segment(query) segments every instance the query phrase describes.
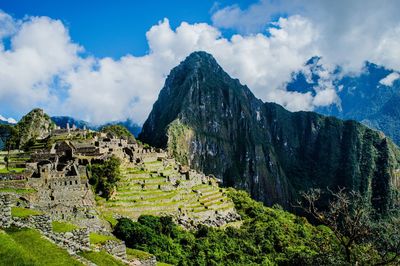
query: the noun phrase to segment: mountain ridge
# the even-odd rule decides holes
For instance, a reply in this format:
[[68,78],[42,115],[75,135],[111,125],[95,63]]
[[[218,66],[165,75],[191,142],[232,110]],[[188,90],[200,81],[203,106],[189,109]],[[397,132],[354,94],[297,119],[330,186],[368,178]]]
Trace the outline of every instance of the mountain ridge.
[[[270,205],[276,203],[290,209],[297,198],[300,191],[315,187],[323,188],[345,186],[369,195],[369,201],[379,211],[386,211],[396,200],[392,195],[398,187],[389,185],[397,179],[395,172],[399,165],[399,149],[382,134],[372,130],[355,121],[342,121],[333,117],[327,117],[311,112],[301,112],[291,113],[275,103],[264,103],[255,97],[248,88],[229,76],[218,64],[212,56],[204,52],[195,52],[190,55],[178,66],[171,71],[148,118],[144,124],[139,139],[154,146],[167,147],[171,153],[185,163],[208,174],[213,174],[222,179],[225,185],[243,188],[251,192],[253,197]],[[370,165],[364,165],[367,160]],[[378,172],[385,173],[378,176]]]

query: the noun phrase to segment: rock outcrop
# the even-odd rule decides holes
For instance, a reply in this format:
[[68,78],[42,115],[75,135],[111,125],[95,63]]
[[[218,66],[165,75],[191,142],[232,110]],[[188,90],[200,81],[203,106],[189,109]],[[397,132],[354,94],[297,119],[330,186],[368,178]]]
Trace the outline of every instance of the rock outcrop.
[[213,174],[222,179],[224,185],[247,189],[255,199],[261,200],[270,205],[276,202],[289,209],[296,200],[300,192],[314,187],[325,188],[345,187],[359,191],[368,197],[372,205],[376,210],[384,212],[396,202],[396,195],[399,185],[398,172],[400,157],[399,149],[391,141],[382,134],[372,130],[355,121],[344,121],[331,117],[327,117],[311,112],[297,112],[293,113],[274,103],[264,103],[255,97],[250,90],[236,79],[232,79],[218,64],[212,56],[204,52],[195,52],[189,56],[178,66],[172,70],[144,126],[139,138],[143,141],[157,147],[168,148],[178,161],[207,174]]
[[16,127],[18,135],[17,140],[18,138],[18,148],[23,148],[28,141],[38,139],[42,139],[50,135],[51,130],[55,128],[55,124],[48,115],[44,113],[43,109],[36,108],[38,109],[34,109],[26,115],[17,123]]

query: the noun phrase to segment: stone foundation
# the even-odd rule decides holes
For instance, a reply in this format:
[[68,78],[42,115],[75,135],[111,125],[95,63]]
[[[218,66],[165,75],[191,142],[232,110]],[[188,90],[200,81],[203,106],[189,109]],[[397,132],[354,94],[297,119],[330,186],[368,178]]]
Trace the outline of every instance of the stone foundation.
[[7,194],[0,194],[0,227],[4,228],[8,228],[11,224],[12,223],[11,208],[11,195]]

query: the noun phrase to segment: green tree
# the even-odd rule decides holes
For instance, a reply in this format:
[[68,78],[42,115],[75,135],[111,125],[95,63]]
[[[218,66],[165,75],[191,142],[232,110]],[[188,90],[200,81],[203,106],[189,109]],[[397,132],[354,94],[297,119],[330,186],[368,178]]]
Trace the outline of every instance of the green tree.
[[113,156],[111,158],[102,163],[98,163],[92,164],[89,168],[91,175],[90,180],[90,184],[94,186],[96,193],[105,198],[109,199],[113,192],[114,192],[116,183],[120,180],[121,173],[120,172],[120,166],[121,162],[117,157]]

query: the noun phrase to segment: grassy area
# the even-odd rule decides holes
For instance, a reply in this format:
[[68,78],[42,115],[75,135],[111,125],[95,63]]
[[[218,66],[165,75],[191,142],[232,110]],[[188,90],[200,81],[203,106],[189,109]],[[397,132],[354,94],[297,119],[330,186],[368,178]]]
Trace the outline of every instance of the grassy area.
[[114,227],[118,222],[118,220],[113,217],[113,213],[111,212],[105,212],[101,214],[101,216],[105,221],[109,222],[112,227]]
[[171,264],[161,262],[157,262],[156,266],[174,266]]
[[53,221],[52,223],[53,231],[57,233],[60,233],[71,232],[76,229],[79,229],[79,227],[75,225],[70,223],[57,221]]
[[0,174],[18,173],[21,173],[25,171],[25,168],[17,168],[9,167],[8,171],[6,168],[1,168],[0,170]]
[[38,265],[42,266],[47,265],[61,266],[68,265],[83,265],[68,254],[68,252],[43,238],[38,231],[30,229],[13,229],[15,228],[6,230],[7,234],[0,231],[0,265]]
[[7,234],[3,231],[0,231],[0,265],[4,266],[13,265],[35,265],[37,262],[33,256],[26,250],[16,242],[14,241],[12,237]]
[[36,210],[24,208],[18,207],[12,207],[11,209],[11,213],[13,217],[25,218],[29,216],[38,215],[44,214],[41,212]]
[[9,188],[0,188],[0,192],[6,192],[15,193],[23,195],[28,194],[34,193],[37,191],[34,189],[25,189]]
[[116,237],[112,236],[108,236],[95,233],[90,233],[90,243],[93,245],[101,245],[105,243],[109,240],[119,241]]
[[98,252],[90,251],[87,251],[79,253],[79,255],[94,263],[99,266],[125,266],[125,264],[107,253],[103,251]]
[[149,259],[154,256],[151,254],[140,250],[127,248],[126,251],[129,259],[134,258],[141,260],[141,259],[144,260]]

